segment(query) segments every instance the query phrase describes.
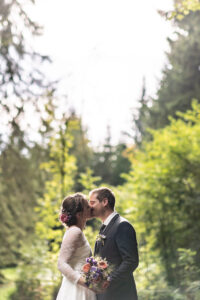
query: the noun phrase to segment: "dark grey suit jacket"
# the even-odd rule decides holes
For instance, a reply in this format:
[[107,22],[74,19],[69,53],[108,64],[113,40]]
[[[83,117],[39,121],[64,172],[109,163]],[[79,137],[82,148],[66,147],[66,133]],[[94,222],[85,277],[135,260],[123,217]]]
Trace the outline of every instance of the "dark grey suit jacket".
[[114,265],[114,270],[111,276],[111,283],[107,290],[102,294],[98,294],[97,297],[98,300],[137,300],[137,293],[135,283],[133,276],[133,272],[137,267],[139,262],[137,245],[136,234],[134,229],[132,225],[124,218],[117,214],[110,222],[107,226],[102,234],[106,236],[104,243],[100,242],[96,242],[94,254],[106,259],[110,265]]

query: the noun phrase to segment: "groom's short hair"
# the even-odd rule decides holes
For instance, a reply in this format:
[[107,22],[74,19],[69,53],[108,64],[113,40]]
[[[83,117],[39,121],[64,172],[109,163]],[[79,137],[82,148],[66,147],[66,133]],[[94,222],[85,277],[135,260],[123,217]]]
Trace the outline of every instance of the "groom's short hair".
[[97,194],[97,196],[96,196],[100,203],[101,202],[103,201],[103,199],[107,198],[108,200],[109,207],[112,209],[114,209],[115,203],[115,198],[114,194],[111,189],[105,187],[101,187],[96,189],[95,189],[90,192],[90,197],[93,194]]

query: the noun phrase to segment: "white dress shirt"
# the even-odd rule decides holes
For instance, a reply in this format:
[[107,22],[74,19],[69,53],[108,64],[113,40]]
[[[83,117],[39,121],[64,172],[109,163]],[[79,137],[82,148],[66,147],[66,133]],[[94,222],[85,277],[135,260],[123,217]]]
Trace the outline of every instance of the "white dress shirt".
[[116,211],[112,212],[104,221],[103,224],[107,226],[113,218],[116,214],[117,216],[117,212]]

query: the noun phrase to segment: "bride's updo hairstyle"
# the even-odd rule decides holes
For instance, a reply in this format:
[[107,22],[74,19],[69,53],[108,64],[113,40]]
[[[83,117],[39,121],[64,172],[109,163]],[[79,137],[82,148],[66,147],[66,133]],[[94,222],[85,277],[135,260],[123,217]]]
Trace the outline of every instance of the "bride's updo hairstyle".
[[63,201],[61,206],[60,215],[60,219],[62,223],[67,225],[69,227],[77,224],[77,220],[76,215],[78,212],[83,212],[85,204],[86,200],[87,202],[86,196],[80,193],[75,193],[75,194],[67,196]]

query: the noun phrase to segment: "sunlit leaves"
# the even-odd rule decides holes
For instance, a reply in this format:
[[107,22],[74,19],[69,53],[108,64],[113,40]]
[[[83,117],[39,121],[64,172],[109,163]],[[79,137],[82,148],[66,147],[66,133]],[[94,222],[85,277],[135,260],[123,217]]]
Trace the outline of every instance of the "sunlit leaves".
[[174,9],[174,10],[166,12],[160,11],[160,14],[166,17],[170,20],[175,19],[179,21],[180,21],[191,12],[199,11],[200,9],[200,4],[199,0],[175,0]]
[[167,273],[168,280],[177,281],[182,277],[177,268],[170,269],[170,265],[178,265],[176,250],[180,247],[190,248],[197,251],[197,241],[199,236],[200,224],[197,211],[200,212],[200,203],[199,199],[200,193],[200,188],[199,184],[200,176],[200,115],[199,113],[200,107],[195,101],[193,104],[193,110],[183,114],[179,114],[180,119],[176,120],[171,119],[171,124],[162,130],[152,131],[153,141],[145,144],[144,151],[140,151],[136,156],[137,161],[133,165],[133,173],[127,178],[130,185],[132,182],[132,192],[135,196],[134,205],[136,206],[135,215],[139,223],[144,230],[143,235],[140,228],[141,235],[145,239],[146,243],[151,243],[151,249],[158,249]]
[[61,240],[63,233],[62,228],[63,228],[59,220],[59,211],[63,198],[68,194],[73,192],[74,178],[76,170],[76,160],[74,156],[69,153],[69,151],[73,144],[73,140],[70,131],[70,125],[74,126],[74,122],[70,123],[70,119],[69,121],[62,125],[61,124],[59,129],[50,140],[49,143],[50,158],[48,162],[42,164],[41,168],[45,169],[49,175],[50,179],[45,183],[46,190],[42,199],[39,200],[39,205],[36,209],[39,213],[40,219],[36,226],[36,230],[40,237],[49,241],[50,245],[50,250],[55,253],[58,251]]

